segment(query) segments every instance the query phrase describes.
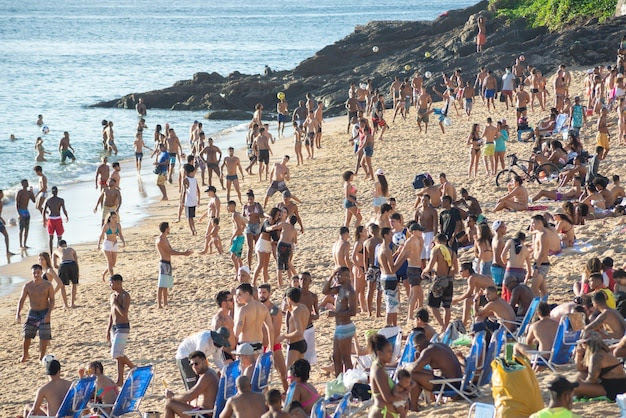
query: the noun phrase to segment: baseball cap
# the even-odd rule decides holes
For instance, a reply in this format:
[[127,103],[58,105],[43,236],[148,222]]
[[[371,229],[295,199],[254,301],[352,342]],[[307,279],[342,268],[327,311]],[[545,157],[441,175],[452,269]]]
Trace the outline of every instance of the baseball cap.
[[503,225],[504,225],[504,222],[500,220],[497,220],[493,222],[492,227],[493,230],[496,231]]
[[557,375],[556,378],[549,382],[548,389],[559,394],[571,391],[575,388],[579,386],[579,382],[571,382],[563,376]]
[[246,274],[251,274],[251,272],[248,266],[244,266],[240,267],[238,271],[239,273],[244,272],[248,273]]
[[247,343],[242,344],[238,345],[236,350],[231,352],[232,354],[239,355],[254,355],[254,349],[251,344]]
[[59,361],[55,359],[46,364],[46,374],[52,376],[58,374],[61,368]]
[[282,192],[283,199],[284,198],[288,198],[292,196],[290,191],[288,190],[286,190]]
[[412,223],[409,228],[410,231],[423,231],[425,230],[419,223],[415,222],[416,223]]
[[376,170],[375,175],[385,175],[384,171],[382,171],[384,170],[380,168]]
[[211,331],[211,337],[215,346],[220,347],[224,347],[229,348],[230,344],[229,342],[230,334],[229,330],[225,327],[220,327],[215,331]]

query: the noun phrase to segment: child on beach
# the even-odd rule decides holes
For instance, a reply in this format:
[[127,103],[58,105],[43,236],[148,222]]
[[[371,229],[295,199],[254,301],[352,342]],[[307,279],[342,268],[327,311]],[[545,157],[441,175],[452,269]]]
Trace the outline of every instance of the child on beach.
[[[393,387],[392,394],[395,396],[401,396],[402,393],[410,393],[410,391],[416,384],[411,378],[411,374],[408,370],[404,369],[400,369],[396,376],[398,381],[394,388]],[[408,411],[408,404],[406,400],[393,402],[393,404],[400,418],[406,418]]]
[[219,236],[219,218],[215,217],[211,221],[207,226],[207,230],[205,236],[205,248],[200,254],[213,254],[213,247],[215,247],[219,255],[223,254],[223,249],[221,239]]

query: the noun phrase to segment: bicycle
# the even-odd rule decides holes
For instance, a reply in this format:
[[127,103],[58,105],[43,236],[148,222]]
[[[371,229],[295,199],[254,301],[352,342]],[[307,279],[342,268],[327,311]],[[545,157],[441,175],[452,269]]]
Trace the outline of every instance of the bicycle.
[[[537,164],[530,160],[520,160],[515,154],[511,154],[506,157],[512,160],[508,168],[499,171],[496,177],[496,183],[497,187],[505,187],[516,175],[528,181],[537,181],[538,184],[558,183],[560,170],[555,164],[548,162],[538,165],[531,171],[529,170],[527,165],[520,163],[520,161],[530,164]],[[521,176],[518,170],[520,170],[524,173]]]

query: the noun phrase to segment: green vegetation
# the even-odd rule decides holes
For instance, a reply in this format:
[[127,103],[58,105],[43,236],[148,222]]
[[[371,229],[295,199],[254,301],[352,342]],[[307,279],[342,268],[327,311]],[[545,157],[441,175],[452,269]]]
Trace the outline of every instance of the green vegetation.
[[556,30],[571,22],[581,18],[597,17],[602,21],[609,17],[614,16],[617,4],[617,0],[490,0],[490,4],[491,8],[495,8],[497,15],[512,18],[524,18],[532,27],[545,26],[552,30]]

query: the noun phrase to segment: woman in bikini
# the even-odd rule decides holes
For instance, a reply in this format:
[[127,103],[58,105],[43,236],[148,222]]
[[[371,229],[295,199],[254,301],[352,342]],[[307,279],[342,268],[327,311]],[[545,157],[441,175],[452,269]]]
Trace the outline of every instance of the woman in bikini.
[[590,278],[592,274],[598,273],[602,274],[602,262],[598,257],[594,257],[586,261],[581,277],[580,281],[575,282],[573,287],[573,291],[576,296],[582,296],[591,292],[590,284]]
[[383,169],[378,169],[375,174],[376,174],[377,180],[374,186],[373,199],[373,205],[375,214],[380,212],[380,206],[386,202],[386,198],[389,196],[388,185]]
[[255,244],[258,239],[260,232],[260,225],[261,219],[265,217],[263,208],[259,203],[255,201],[255,196],[253,190],[250,188],[246,194],[247,198],[247,204],[244,205],[242,211],[242,216],[248,220],[245,230],[246,240],[248,251],[247,258],[248,262],[248,266],[252,266],[252,258],[255,248]]
[[39,136],[36,141],[35,148],[38,154],[37,153],[36,161],[39,162],[47,161],[45,158],[45,154],[52,154],[49,152],[45,151],[43,144],[43,139]]
[[106,258],[107,263],[107,267],[102,274],[102,280],[105,281],[106,275],[112,276],[114,273],[114,268],[116,264],[118,247],[118,236],[125,248],[125,241],[122,232],[122,228],[118,221],[118,216],[116,212],[111,212],[105,224],[103,225],[100,236],[98,241],[97,250],[100,250],[101,246]]
[[268,283],[269,279],[268,268],[273,248],[272,247],[272,239],[271,232],[266,230],[268,227],[276,224],[280,218],[281,210],[277,208],[271,208],[269,215],[269,219],[266,219],[261,225],[259,238],[257,240],[254,248],[257,256],[257,263],[253,277],[253,286],[256,286],[257,278],[261,272],[263,275],[263,283]]
[[368,237],[367,231],[363,225],[359,225],[355,231],[355,240],[352,251],[351,260],[353,264],[352,269],[354,280],[353,286],[357,295],[357,299],[362,313],[367,312],[367,308],[365,296],[366,281],[365,274],[365,262],[363,248],[363,243]]
[[568,215],[563,208],[559,208],[554,214],[554,218],[557,223],[555,228],[559,235],[561,242],[561,246],[564,248],[569,247],[573,247],[576,238],[574,230],[573,223],[571,219]]
[[118,389],[114,381],[105,375],[103,373],[103,364],[99,361],[94,361],[88,364],[87,375],[96,377],[96,389],[95,393],[96,403],[107,404],[114,404],[118,394]]
[[393,381],[386,372],[385,366],[392,361],[393,351],[393,347],[385,337],[379,334],[375,334],[368,339],[368,344],[370,352],[374,359],[370,371],[369,382],[374,403],[369,411],[368,418],[397,418],[400,416],[394,405],[394,402],[401,401],[406,401],[408,398],[408,392],[403,392],[397,395],[393,391],[395,385]]
[[290,400],[290,404],[295,401],[299,402],[308,416],[311,412],[311,410],[316,401],[322,397],[317,391],[316,388],[307,382],[309,378],[310,370],[310,365],[308,361],[304,359],[298,359],[290,367],[288,371],[287,378],[288,382],[296,384],[293,393],[293,395]]
[[476,271],[480,274],[490,276],[491,274],[491,266],[493,258],[493,254],[491,242],[493,238],[493,234],[488,224],[484,223],[479,225],[477,238],[474,242],[474,251],[475,261],[478,265]]
[[353,216],[355,217],[355,226],[359,226],[361,222],[362,216],[358,207],[357,198],[356,194],[358,189],[351,183],[354,179],[354,173],[351,171],[345,171],[342,176],[344,181],[344,207],[346,211],[345,215],[345,219],[344,226],[349,227]]
[[576,368],[579,372],[579,386],[574,389],[574,395],[588,397],[596,397],[605,396],[614,402],[617,395],[626,392],[626,373],[624,370],[623,363],[612,354],[609,348],[603,341],[599,333],[591,330],[577,347],[575,353],[575,358]]
[[474,173],[474,177],[476,177],[481,154],[482,141],[479,124],[474,123],[472,127],[470,134],[468,135],[467,144],[471,146],[470,151],[470,160],[468,168],[468,177],[472,177],[472,170]]
[[46,252],[39,253],[38,263],[42,266],[43,274],[43,279],[51,283],[56,283],[55,294],[60,290],[61,292],[65,308],[68,308],[67,298],[65,286],[60,278],[53,268],[49,254]]

